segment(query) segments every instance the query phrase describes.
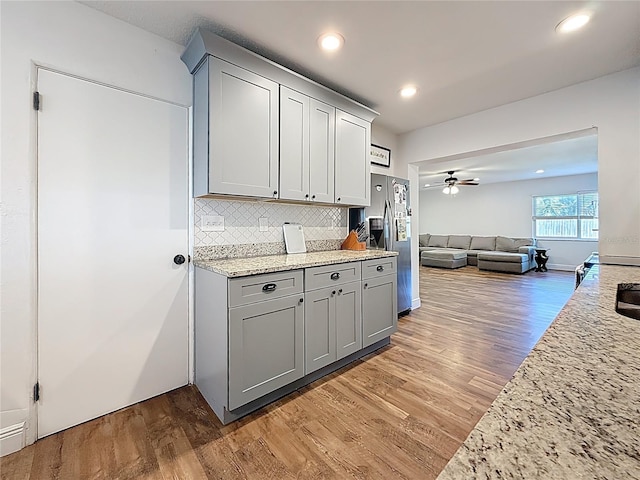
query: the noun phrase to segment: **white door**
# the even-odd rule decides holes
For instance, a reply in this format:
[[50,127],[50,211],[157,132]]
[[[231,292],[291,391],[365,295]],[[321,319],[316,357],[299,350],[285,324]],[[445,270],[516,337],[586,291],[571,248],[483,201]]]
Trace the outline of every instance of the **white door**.
[[186,384],[188,380],[188,263],[174,264],[174,255],[188,256],[188,112],[186,108],[40,69],[37,80],[42,103],[38,118],[38,365],[41,392],[38,410],[38,434],[39,438]]

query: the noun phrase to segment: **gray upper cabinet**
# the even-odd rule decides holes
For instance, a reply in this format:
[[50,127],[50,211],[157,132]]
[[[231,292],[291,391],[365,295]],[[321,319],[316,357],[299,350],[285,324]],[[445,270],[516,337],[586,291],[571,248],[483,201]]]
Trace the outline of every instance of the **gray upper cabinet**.
[[330,203],[334,203],[334,169],[335,147],[335,124],[336,108],[312,98],[310,98],[310,119],[309,124],[310,132],[309,139],[310,145],[309,168],[309,192],[311,201]]
[[370,123],[343,111],[337,110],[336,115],[335,170],[335,196],[337,204],[370,206],[370,163],[369,156],[371,140],[371,127]]
[[309,133],[309,113],[310,97],[287,88],[281,85],[280,90],[280,198],[294,200],[306,200],[310,199],[309,190],[309,160],[310,156]]
[[193,125],[194,195],[222,194],[241,196],[267,197],[296,201],[310,201],[348,205],[369,205],[369,158],[371,121],[377,116],[377,112],[292,71],[209,32],[199,29],[192,37],[181,58],[194,76],[194,120]]
[[280,199],[334,203],[335,108],[331,106],[283,86],[280,86]]
[[207,68],[200,68],[194,76],[194,93],[204,93],[204,82],[208,82],[207,103],[202,105],[202,99],[194,99],[194,175],[201,176],[207,168],[208,185],[200,178],[194,179],[194,194],[201,195],[212,193],[262,197],[277,197],[279,156],[279,85],[273,81],[214,57],[209,57]]

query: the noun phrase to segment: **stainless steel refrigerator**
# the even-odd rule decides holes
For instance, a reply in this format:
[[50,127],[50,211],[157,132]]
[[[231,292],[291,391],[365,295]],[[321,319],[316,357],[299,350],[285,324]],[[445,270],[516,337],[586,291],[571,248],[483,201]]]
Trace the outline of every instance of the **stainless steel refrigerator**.
[[411,267],[411,217],[409,181],[401,178],[376,174],[371,174],[371,207],[349,209],[349,229],[355,229],[364,222],[368,237],[366,241],[368,249],[382,249],[398,252],[397,263],[397,279],[398,309],[399,315],[407,313],[411,310],[412,300]]

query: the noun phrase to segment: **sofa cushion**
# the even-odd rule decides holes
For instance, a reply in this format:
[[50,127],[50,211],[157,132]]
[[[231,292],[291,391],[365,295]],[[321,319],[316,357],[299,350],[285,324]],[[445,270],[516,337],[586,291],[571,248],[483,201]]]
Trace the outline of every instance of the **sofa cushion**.
[[480,252],[477,257],[479,262],[482,261],[500,262],[513,263],[524,263],[528,262],[528,256],[524,254],[505,252],[493,251],[495,252]]
[[428,245],[429,239],[431,235],[429,234],[420,234],[419,237],[419,247],[427,247]]
[[467,256],[465,251],[456,250],[450,249],[436,249],[434,250],[424,251],[421,255],[422,260],[426,258],[433,259],[446,259],[453,260],[466,259]]
[[471,239],[470,249],[475,250],[495,251],[496,239],[494,236],[489,237],[473,236]]
[[440,247],[445,248],[447,247],[448,239],[449,235],[431,235],[428,241],[428,246],[431,247]]
[[533,245],[533,238],[512,238],[500,236],[496,236],[496,251],[514,252],[518,252],[519,247]]
[[513,238],[518,248],[524,246],[536,246],[536,240],[532,238]]
[[448,241],[447,248],[454,248],[466,250],[469,249],[471,241],[471,235],[450,235]]

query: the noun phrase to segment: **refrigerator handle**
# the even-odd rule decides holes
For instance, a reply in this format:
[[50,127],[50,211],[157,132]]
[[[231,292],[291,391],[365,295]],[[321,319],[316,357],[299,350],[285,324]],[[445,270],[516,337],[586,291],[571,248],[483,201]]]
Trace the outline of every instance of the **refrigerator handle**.
[[387,198],[385,201],[385,209],[384,218],[386,228],[385,229],[385,250],[389,251],[393,251],[393,239],[394,229],[392,211],[390,202]]

